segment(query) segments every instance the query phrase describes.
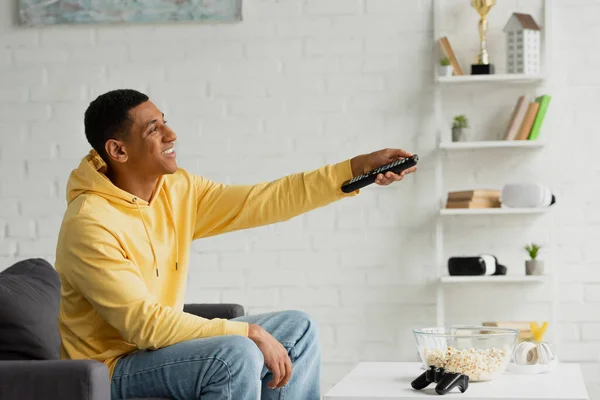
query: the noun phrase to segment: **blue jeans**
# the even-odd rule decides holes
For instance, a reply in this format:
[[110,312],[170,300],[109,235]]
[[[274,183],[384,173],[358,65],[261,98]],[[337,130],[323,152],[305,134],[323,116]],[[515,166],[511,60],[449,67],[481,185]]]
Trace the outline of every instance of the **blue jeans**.
[[305,313],[298,311],[284,311],[265,314],[238,317],[233,320],[259,324],[285,347],[293,364],[292,376],[287,385],[279,389],[269,389],[267,385],[272,378],[272,373],[265,367],[263,355],[253,341],[245,337],[232,335],[195,339],[151,351],[141,350],[127,355],[119,360],[114,371],[111,386],[112,399],[159,397],[174,399],[231,400],[273,400],[277,399],[320,400],[320,347],[317,326]]

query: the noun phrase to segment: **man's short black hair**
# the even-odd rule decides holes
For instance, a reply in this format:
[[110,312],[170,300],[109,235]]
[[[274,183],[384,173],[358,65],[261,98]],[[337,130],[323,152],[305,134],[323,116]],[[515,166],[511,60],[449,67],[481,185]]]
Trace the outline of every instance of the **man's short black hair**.
[[99,96],[90,103],[85,113],[84,121],[86,138],[94,150],[96,150],[104,160],[108,164],[108,158],[105,149],[105,143],[110,139],[115,139],[126,140],[130,132],[130,128],[133,122],[128,114],[129,110],[149,100],[149,96],[132,89],[118,89],[106,93]]

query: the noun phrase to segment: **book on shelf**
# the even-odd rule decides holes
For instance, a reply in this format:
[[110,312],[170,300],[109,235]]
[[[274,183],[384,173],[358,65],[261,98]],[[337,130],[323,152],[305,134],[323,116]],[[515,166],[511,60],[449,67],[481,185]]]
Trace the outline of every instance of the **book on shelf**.
[[528,96],[520,96],[514,108],[505,131],[504,140],[537,140],[540,134],[542,125],[552,96],[544,94],[533,99]]
[[453,68],[453,75],[464,75],[464,72],[461,67],[457,59],[448,39],[446,36],[439,39],[441,49],[445,55],[449,60]]
[[539,108],[539,103],[535,102],[530,102],[527,107],[525,114],[516,136],[515,140],[527,140],[528,138]]
[[518,337],[517,341],[529,341],[533,340],[533,333],[531,329],[530,322],[526,321],[491,321],[487,322],[483,322],[482,325],[483,326],[495,327],[509,329],[514,329],[518,330]]
[[540,133],[541,127],[547,111],[551,98],[551,96],[547,95],[543,95],[536,98],[535,102],[539,104],[539,106],[537,114],[528,137],[528,140],[536,140]]
[[508,126],[506,130],[505,136],[505,140],[514,140],[516,137],[526,112],[528,104],[527,97],[523,95],[518,98],[517,103],[510,118]]
[[446,204],[446,208],[456,209],[457,208],[497,208],[501,207],[500,194],[500,190],[490,189],[475,189],[471,190],[452,191],[448,193]]
[[500,190],[494,189],[469,189],[471,190],[452,191],[448,193],[448,199],[455,200],[470,200],[474,198],[488,198],[495,199],[499,198],[500,194]]

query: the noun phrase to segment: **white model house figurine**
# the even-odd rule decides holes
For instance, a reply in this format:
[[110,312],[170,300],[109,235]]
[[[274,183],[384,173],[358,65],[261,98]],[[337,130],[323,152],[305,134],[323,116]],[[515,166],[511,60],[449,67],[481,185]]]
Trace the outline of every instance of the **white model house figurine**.
[[541,41],[540,28],[531,15],[520,13],[513,13],[503,30],[506,34],[506,67],[508,73],[536,74],[540,73],[540,57]]

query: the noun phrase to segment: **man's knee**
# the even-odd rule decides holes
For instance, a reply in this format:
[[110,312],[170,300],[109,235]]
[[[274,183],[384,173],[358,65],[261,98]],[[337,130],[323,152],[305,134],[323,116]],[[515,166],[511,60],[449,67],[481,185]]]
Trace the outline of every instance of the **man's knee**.
[[314,319],[310,317],[307,313],[297,310],[290,310],[286,311],[282,311],[281,314],[283,319],[290,325],[297,335],[301,335],[303,339],[311,341],[315,341],[318,336],[318,326]]
[[235,335],[227,336],[227,339],[229,358],[236,363],[240,364],[240,368],[246,371],[254,371],[256,376],[260,375],[264,365],[264,356],[254,341],[246,337]]

